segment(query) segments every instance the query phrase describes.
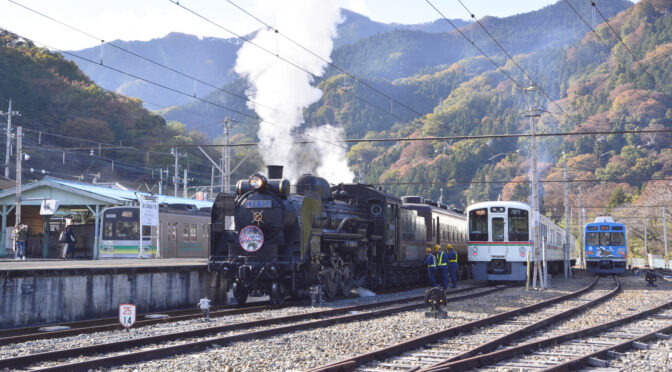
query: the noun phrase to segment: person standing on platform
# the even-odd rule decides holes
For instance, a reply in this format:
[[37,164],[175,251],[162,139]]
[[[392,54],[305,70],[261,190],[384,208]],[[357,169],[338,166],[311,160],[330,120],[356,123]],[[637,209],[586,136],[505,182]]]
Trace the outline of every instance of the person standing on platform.
[[65,258],[72,258],[74,259],[75,248],[76,244],[76,238],[72,230],[71,226],[67,226],[65,232],[65,239],[66,249]]
[[19,224],[15,229],[14,233],[16,238],[16,253],[15,260],[25,260],[25,254],[26,244],[28,233],[28,226],[23,224]]
[[457,254],[454,250],[451,244],[446,244],[447,251],[448,267],[448,272],[449,272],[452,284],[451,287],[456,289],[457,285],[457,281],[458,259]]
[[[448,262],[447,253],[445,248],[441,249],[438,255],[438,267],[441,279],[441,284],[443,288],[448,288],[449,281]],[[439,245],[436,245],[436,248],[439,249]]]
[[428,246],[426,249],[426,258],[424,262],[427,266],[429,282],[432,288],[437,286],[435,278],[437,265],[436,256],[432,253],[432,249]]

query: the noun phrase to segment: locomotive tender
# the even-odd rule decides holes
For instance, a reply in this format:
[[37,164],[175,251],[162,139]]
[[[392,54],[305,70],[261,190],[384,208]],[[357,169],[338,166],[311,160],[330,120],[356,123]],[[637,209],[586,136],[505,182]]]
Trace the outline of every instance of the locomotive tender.
[[245,303],[249,295],[269,295],[273,303],[282,303],[287,295],[298,296],[305,295],[311,286],[321,285],[327,297],[348,294],[354,286],[364,286],[371,289],[409,285],[426,281],[426,269],[423,264],[426,245],[452,243],[457,246],[460,235],[466,250],[466,217],[436,204],[429,213],[419,206],[406,207],[400,199],[370,185],[358,184],[341,184],[332,186],[323,178],[306,174],[299,176],[292,185],[282,177],[282,166],[268,166],[268,177],[258,174],[237,183],[236,194],[219,194],[212,208],[211,249],[209,269],[221,272],[232,285],[234,296],[240,304]]

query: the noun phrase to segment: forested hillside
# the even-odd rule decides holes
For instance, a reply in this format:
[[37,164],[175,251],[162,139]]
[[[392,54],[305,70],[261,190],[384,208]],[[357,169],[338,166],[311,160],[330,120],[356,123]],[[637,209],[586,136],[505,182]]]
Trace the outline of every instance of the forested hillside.
[[[38,179],[47,174],[72,180],[74,175],[87,180],[139,182],[154,177],[159,178],[158,168],[172,164],[172,158],[167,149],[152,151],[140,151],[135,148],[151,149],[155,145],[199,142],[203,143],[208,140],[199,136],[189,137],[183,125],[176,123],[167,124],[163,118],[144,109],[140,100],[126,97],[103,89],[92,81],[72,62],[65,60],[60,54],[51,52],[0,28],[0,110],[5,111],[11,97],[14,111],[18,111],[22,115],[13,117],[13,126],[22,126],[24,130],[23,143],[24,151],[31,158],[23,163],[24,180]],[[209,179],[211,169],[193,149],[185,163],[191,159],[191,166],[195,176],[202,169],[202,183]],[[0,151],[5,154],[4,139]]]

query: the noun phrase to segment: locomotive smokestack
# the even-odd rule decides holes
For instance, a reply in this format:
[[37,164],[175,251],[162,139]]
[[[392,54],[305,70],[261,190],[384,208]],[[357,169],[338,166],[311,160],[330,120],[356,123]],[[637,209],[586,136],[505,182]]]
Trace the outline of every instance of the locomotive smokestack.
[[282,179],[283,175],[283,166],[279,165],[268,165],[267,168],[267,173],[268,179]]

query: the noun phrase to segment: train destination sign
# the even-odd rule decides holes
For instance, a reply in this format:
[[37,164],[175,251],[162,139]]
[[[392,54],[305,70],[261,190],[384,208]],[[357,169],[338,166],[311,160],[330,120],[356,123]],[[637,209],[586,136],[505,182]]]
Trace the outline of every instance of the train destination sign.
[[119,320],[122,325],[127,328],[132,327],[136,320],[136,306],[132,304],[120,304],[119,307]]
[[264,236],[262,231],[258,226],[248,225],[241,230],[239,234],[239,242],[241,246],[245,251],[250,252],[255,252],[259,250],[262,246],[264,242]]

